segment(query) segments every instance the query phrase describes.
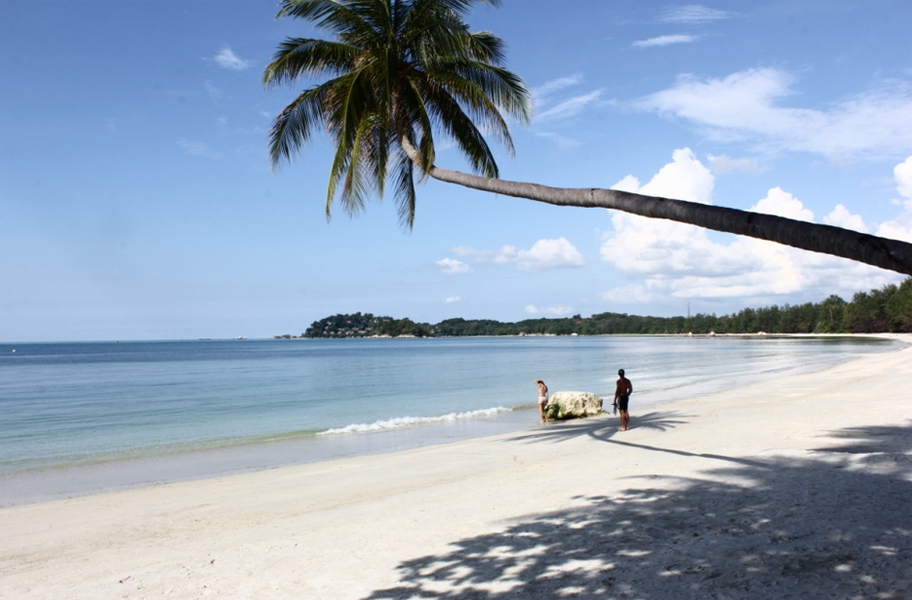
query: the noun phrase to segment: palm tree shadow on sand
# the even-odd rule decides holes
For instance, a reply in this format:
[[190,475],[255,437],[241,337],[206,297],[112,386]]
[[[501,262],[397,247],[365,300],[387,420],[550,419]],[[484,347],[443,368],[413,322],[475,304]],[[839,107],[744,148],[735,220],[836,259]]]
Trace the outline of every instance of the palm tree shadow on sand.
[[[618,432],[618,419],[599,416],[594,418],[580,419],[549,423],[545,426],[534,429],[516,439],[524,440],[552,440],[556,441],[584,435],[608,441]],[[631,421],[633,428],[665,431],[686,423],[690,415],[683,415],[675,411],[662,412],[654,411],[636,416]]]
[[495,598],[693,598],[738,599],[791,597],[814,598],[911,598],[912,590],[912,424],[893,427],[852,428],[833,432],[848,441],[813,452],[809,458],[734,459],[723,467],[704,472],[713,479],[667,478],[658,487],[652,477],[647,485],[628,488],[616,496],[578,498],[578,507],[533,514],[504,524],[503,530],[452,542],[450,552],[417,558],[399,564],[400,584],[373,592],[365,599],[398,598],[446,599]]

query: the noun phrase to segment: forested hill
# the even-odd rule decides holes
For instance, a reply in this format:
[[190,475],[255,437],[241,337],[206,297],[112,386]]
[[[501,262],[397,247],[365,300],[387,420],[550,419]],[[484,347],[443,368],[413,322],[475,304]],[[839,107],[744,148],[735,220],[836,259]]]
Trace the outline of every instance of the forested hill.
[[[889,284],[882,289],[856,293],[850,303],[834,295],[821,302],[790,306],[744,309],[736,314],[720,316],[700,314],[689,317],[652,317],[605,312],[586,318],[576,315],[572,317],[531,319],[512,323],[484,320],[449,319],[433,325],[388,317],[377,317],[369,313],[339,314],[315,322],[299,337],[310,338],[342,338],[384,336],[395,337],[403,336],[426,337],[500,335],[561,335],[642,334],[775,333],[849,333],[912,332],[912,277],[898,286]],[[276,338],[291,338],[296,336],[284,335]]]

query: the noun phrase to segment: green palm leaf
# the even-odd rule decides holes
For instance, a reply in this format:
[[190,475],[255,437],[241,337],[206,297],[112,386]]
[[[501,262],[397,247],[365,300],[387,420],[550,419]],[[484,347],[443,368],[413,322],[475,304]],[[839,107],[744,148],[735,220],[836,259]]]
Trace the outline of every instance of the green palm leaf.
[[[321,81],[301,93],[276,119],[270,135],[270,156],[274,167],[289,160],[311,140],[317,127],[331,135],[336,148],[327,191],[327,217],[336,201],[351,215],[363,210],[369,197],[383,197],[387,176],[392,176],[401,224],[410,229],[414,224],[416,199],[413,170],[417,168],[423,179],[434,165],[436,136],[451,138],[476,173],[496,177],[498,169],[482,130],[494,136],[512,153],[513,149],[505,114],[527,123],[530,112],[530,95],[519,77],[503,68],[504,43],[490,32],[470,33],[463,19],[469,10],[483,0],[284,0],[277,16],[308,20],[333,39],[290,38],[281,43],[263,77],[267,87],[289,84],[305,78]],[[403,143],[418,152],[412,159]],[[487,4],[498,5],[498,0],[487,0]]]

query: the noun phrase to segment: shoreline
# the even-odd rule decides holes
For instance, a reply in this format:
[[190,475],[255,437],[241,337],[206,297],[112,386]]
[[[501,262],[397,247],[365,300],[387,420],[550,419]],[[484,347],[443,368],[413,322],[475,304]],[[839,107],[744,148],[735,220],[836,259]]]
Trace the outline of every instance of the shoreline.
[[537,422],[537,408],[522,407],[495,414],[468,419],[419,424],[390,429],[321,435],[311,435],[277,440],[244,442],[213,447],[90,461],[83,463],[49,466],[0,475],[0,511],[7,508],[173,484],[183,483],[310,464],[333,460],[375,455],[450,443],[525,430]]
[[[871,354],[821,371],[784,376],[772,386],[766,381],[633,412],[630,432],[618,432],[616,417],[602,416],[451,443],[0,509],[0,597],[141,598],[210,596],[346,598],[465,597],[480,596],[652,598],[910,597],[912,589],[912,407],[912,349],[907,345],[886,353]],[[909,344],[910,334],[893,338]]]
[[[354,425],[309,435],[292,435],[273,439],[228,441],[207,447],[170,450],[124,456],[102,457],[82,462],[32,468],[0,474],[0,509],[49,501],[254,472],[343,458],[374,455],[533,429],[537,426],[537,405],[530,403],[503,409],[489,409],[474,412],[503,411],[498,413],[446,420],[447,416],[417,419],[412,423],[374,429],[378,423]],[[636,405],[639,410],[660,408],[668,404],[717,393],[779,377],[816,372],[844,363],[847,359],[843,355],[830,361],[748,374],[740,373],[726,379],[716,378],[692,384],[686,388],[657,389],[637,392]],[[866,334],[858,337],[874,337],[912,344],[912,334]],[[830,338],[847,337],[843,334],[796,334],[778,336]],[[658,337],[715,337],[707,335],[662,335]],[[895,352],[897,348],[873,352]],[[738,334],[717,337],[745,337]],[[752,335],[748,337],[775,337]]]

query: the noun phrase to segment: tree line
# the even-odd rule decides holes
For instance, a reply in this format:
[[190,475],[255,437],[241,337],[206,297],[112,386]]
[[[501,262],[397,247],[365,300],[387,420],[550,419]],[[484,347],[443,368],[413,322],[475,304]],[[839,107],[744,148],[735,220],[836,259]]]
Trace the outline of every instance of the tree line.
[[[560,335],[661,334],[852,333],[912,332],[912,277],[897,285],[892,284],[866,292],[857,292],[849,303],[835,294],[820,302],[759,308],[746,308],[731,315],[697,314],[692,316],[664,317],[643,316],[609,312],[594,314],[586,319],[579,314],[571,317],[529,319],[512,323],[487,320],[448,319],[435,324],[422,323],[367,313],[337,314],[314,322],[300,337],[307,338],[399,337],[403,336],[422,337],[494,336],[505,335]],[[296,336],[284,335],[277,338],[291,338]]]

